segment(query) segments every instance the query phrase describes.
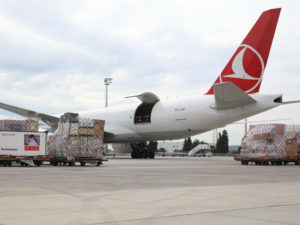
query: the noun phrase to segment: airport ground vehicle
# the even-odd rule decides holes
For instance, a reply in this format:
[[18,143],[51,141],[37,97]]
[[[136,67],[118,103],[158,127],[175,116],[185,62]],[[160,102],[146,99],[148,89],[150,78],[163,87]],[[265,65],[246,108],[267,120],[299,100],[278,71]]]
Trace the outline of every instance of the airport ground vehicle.
[[94,164],[98,166],[101,165],[104,159],[103,154],[103,131],[104,121],[100,120],[87,120],[78,118],[78,114],[67,113],[62,116],[59,128],[56,134],[48,135],[48,132],[38,132],[38,121],[26,120],[0,120],[0,165],[6,166],[10,166],[14,163],[20,164],[22,166],[39,166],[43,164],[43,162],[48,162],[52,165],[55,166],[63,164],[64,165],[74,166],[77,161],[81,166],[85,166],[87,163]]
[[24,132],[4,131],[0,131],[0,165],[7,166],[11,166],[13,162],[19,163],[23,166],[33,165],[40,166],[43,162],[43,161],[48,159],[49,157],[47,154],[47,132]]

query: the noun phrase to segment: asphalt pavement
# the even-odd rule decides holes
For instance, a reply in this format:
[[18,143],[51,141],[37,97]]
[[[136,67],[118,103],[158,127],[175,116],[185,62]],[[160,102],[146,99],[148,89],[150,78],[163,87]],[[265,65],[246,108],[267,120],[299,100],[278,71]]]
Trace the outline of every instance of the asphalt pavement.
[[74,167],[64,166],[52,167],[48,165],[37,167],[0,167],[0,225],[33,225],[64,224],[81,225],[114,224],[130,225],[145,224],[215,224],[240,224],[300,224],[300,166],[291,165],[273,166],[257,166],[253,165],[243,166],[229,157],[193,158],[158,158],[153,160],[135,159],[111,159],[100,167],[90,166],[82,167],[78,165]]

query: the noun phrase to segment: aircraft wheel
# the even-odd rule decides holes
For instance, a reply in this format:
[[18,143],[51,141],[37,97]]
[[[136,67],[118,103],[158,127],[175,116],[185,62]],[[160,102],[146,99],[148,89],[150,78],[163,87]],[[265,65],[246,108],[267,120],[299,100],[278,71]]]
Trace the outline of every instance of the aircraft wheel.
[[142,153],[139,149],[136,153],[136,158],[138,158],[138,159],[142,158]]
[[151,150],[148,154],[148,156],[150,159],[154,159],[155,157],[155,153],[152,151]]
[[136,157],[136,152],[134,151],[131,152],[131,156],[134,160]]
[[147,159],[148,158],[148,154],[147,150],[142,150],[141,154],[141,158]]

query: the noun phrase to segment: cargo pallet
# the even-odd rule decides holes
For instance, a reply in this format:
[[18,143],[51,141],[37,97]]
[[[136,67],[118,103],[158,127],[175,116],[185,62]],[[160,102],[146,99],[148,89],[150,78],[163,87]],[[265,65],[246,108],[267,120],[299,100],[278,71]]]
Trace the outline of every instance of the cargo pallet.
[[51,158],[48,160],[52,166],[64,165],[75,166],[75,163],[78,162],[79,162],[81,166],[85,166],[87,164],[85,163],[96,164],[96,166],[100,166],[104,160],[99,158],[81,157],[76,157],[73,159],[67,159],[67,157],[54,157],[56,158]]
[[240,161],[242,165],[248,165],[250,163],[254,163],[256,165],[287,165],[289,163],[294,163],[296,165],[300,165],[300,159],[291,159],[287,158],[283,159],[255,159],[251,158],[247,159],[239,157],[240,156],[235,156],[233,160]]

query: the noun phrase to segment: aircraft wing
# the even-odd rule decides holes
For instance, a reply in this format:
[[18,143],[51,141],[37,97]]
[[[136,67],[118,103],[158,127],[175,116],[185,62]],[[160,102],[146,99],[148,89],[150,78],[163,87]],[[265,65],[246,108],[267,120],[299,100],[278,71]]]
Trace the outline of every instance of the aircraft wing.
[[[29,110],[6,104],[0,102],[0,108],[17,114],[27,118],[32,119],[38,120],[43,122],[49,126],[50,126],[49,132],[54,132],[57,128],[59,120],[59,118],[57,117],[41,113],[36,112],[31,110]],[[110,132],[106,132],[106,130],[104,133],[105,137],[109,137],[114,136],[114,134]]]
[[231,82],[225,82],[223,83],[218,83],[214,85],[214,90],[215,104],[211,107],[218,110],[230,109],[250,104],[257,102],[256,101]]
[[52,131],[56,130],[59,120],[59,119],[60,118],[49,115],[41,113],[36,112],[31,110],[29,110],[6,104],[0,102],[0,108],[17,114],[30,119],[35,119],[43,122],[51,127],[52,128],[48,131]]

